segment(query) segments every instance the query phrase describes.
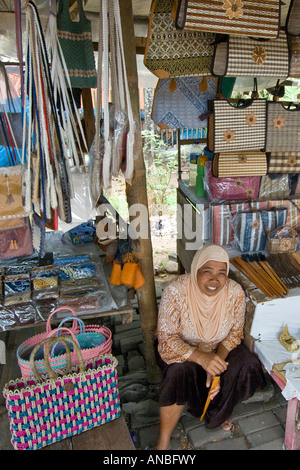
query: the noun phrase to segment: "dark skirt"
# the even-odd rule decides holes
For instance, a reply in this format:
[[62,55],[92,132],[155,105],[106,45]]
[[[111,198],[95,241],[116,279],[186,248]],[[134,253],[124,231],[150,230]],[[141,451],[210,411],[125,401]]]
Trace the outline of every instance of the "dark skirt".
[[[238,402],[246,400],[252,396],[258,388],[264,388],[266,385],[265,377],[260,363],[257,358],[245,345],[241,344],[231,351],[226,360],[229,364],[227,370],[221,375],[220,384],[221,388],[219,393],[210,403],[205,418],[205,423],[207,428],[214,428],[218,426],[231,416],[234,407]],[[159,401],[159,406],[169,406],[174,404],[181,405],[186,405],[189,412],[196,417],[201,417],[208,394],[208,389],[206,386],[206,371],[200,366],[193,362],[175,363],[169,365],[164,362],[158,354],[157,361],[163,372],[162,382],[160,386]]]

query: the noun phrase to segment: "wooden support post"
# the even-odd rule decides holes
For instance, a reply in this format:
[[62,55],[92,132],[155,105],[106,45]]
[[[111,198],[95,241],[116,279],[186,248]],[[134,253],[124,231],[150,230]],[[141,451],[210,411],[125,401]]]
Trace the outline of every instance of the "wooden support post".
[[[147,372],[147,378],[149,383],[158,383],[161,378],[160,371],[156,361],[154,343],[157,324],[157,306],[154,277],[152,245],[150,231],[149,215],[148,213],[147,226],[148,236],[145,240],[143,237],[133,241],[133,246],[134,254],[140,262],[142,271],[146,281],[145,285],[137,291],[141,325],[144,343]],[[137,67],[132,4],[132,0],[120,0],[120,5],[125,57],[129,87],[133,110],[133,116],[138,125],[140,137],[141,125]],[[140,204],[148,209],[148,202],[146,180],[146,173],[143,152],[141,151],[134,163],[135,177],[132,183],[127,189],[127,200],[129,208],[134,204]]]
[[83,88],[82,91],[82,101],[84,113],[84,128],[86,140],[88,146],[88,150],[89,150],[93,142],[95,135],[95,118],[93,110],[93,106],[91,93],[91,89],[87,88]]

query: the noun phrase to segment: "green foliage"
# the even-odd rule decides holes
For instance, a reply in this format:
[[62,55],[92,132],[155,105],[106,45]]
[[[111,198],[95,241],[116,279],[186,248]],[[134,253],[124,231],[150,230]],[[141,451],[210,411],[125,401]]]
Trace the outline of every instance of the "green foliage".
[[177,168],[177,150],[168,148],[168,146],[162,141],[158,135],[145,129],[142,134],[144,145],[144,152],[147,178],[148,200],[150,211],[153,206],[162,207],[170,206],[174,205],[176,198],[176,191],[172,188],[171,181],[172,174]]

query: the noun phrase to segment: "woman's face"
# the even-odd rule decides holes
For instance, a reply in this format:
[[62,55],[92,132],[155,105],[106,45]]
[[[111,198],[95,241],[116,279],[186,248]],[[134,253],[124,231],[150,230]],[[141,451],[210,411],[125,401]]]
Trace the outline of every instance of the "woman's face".
[[213,296],[220,292],[226,283],[227,279],[227,264],[224,262],[212,261],[208,261],[198,270],[197,275],[198,286],[203,293],[209,296]]

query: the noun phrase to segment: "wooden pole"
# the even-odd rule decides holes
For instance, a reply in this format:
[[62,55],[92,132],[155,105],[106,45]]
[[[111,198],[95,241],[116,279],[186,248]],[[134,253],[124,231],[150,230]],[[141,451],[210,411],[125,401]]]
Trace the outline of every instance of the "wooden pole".
[[[145,355],[147,371],[147,379],[149,383],[158,383],[161,378],[160,370],[156,362],[154,345],[156,326],[157,328],[157,305],[155,288],[152,245],[150,231],[149,214],[148,214],[147,227],[148,234],[147,238],[139,238],[133,241],[133,246],[134,254],[140,262],[141,267],[146,283],[137,292],[140,318],[145,350]],[[124,45],[125,59],[134,119],[138,125],[140,138],[141,138],[141,126],[140,109],[136,53],[132,4],[132,0],[120,0],[121,19]],[[134,204],[140,204],[147,208],[148,213],[148,199],[147,195],[146,174],[143,152],[141,151],[134,163],[135,176],[131,185],[127,185],[127,200],[129,209]]]

